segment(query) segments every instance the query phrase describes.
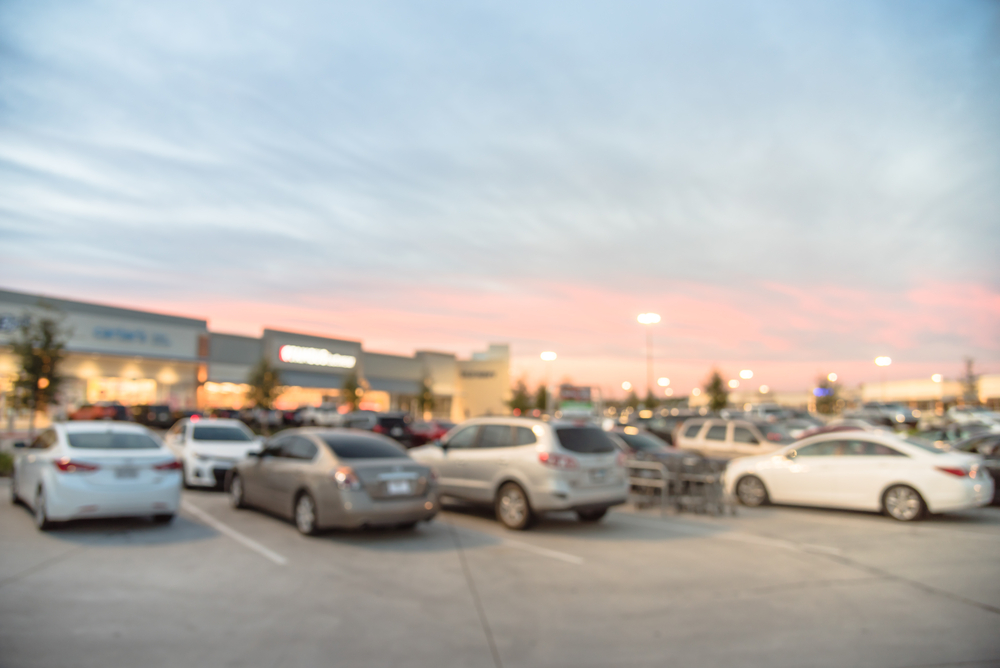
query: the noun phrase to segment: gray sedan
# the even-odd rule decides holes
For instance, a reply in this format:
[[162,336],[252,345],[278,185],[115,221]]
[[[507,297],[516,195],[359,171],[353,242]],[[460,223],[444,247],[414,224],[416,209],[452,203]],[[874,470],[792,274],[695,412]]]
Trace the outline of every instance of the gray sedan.
[[324,528],[353,528],[367,526],[394,526],[411,529],[419,521],[432,519],[439,509],[436,481],[430,468],[412,460],[401,446],[391,439],[365,431],[345,429],[306,429],[287,430],[268,441],[262,451],[237,464],[228,476],[227,487],[232,505],[237,508],[253,506],[293,520],[301,533],[311,535]]

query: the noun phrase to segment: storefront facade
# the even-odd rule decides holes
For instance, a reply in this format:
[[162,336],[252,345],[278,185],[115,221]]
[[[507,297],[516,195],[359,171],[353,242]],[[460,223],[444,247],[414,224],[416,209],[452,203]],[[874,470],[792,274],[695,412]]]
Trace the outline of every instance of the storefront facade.
[[71,410],[84,404],[102,401],[119,402],[125,405],[165,404],[177,409],[196,405],[200,372],[204,376],[208,342],[207,321],[0,290],[0,391],[7,395],[18,372],[18,363],[9,347],[24,319],[49,318],[58,322],[66,341],[66,356],[59,372],[64,378],[61,389],[61,404],[64,410]]

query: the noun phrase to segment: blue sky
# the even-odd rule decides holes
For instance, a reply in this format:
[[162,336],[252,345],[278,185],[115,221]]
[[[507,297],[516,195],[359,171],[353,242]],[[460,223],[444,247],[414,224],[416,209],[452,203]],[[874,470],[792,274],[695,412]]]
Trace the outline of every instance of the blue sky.
[[661,310],[658,364],[689,368],[692,384],[709,364],[773,366],[785,385],[807,384],[821,364],[855,365],[859,382],[876,354],[893,354],[899,373],[959,372],[961,357],[970,353],[987,369],[1000,369],[1000,75],[1000,6],[992,2],[666,3],[221,3],[6,2],[0,10],[0,286],[204,316],[219,330],[253,331],[267,325],[359,338],[369,346],[399,352],[428,347],[470,351],[494,340],[511,341],[518,371],[531,375],[539,350],[558,348],[578,381],[609,382],[643,367],[643,340],[633,313]]

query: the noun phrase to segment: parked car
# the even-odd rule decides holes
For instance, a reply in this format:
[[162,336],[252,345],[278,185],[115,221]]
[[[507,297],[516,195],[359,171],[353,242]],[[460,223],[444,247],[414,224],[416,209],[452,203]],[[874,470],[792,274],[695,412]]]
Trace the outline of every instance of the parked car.
[[675,446],[681,449],[695,451],[707,456],[730,458],[735,457],[760,454],[774,450],[794,440],[788,432],[779,423],[742,420],[728,420],[716,418],[693,418],[684,422],[675,436]]
[[802,438],[804,434],[812,430],[824,427],[826,424],[812,416],[796,416],[787,418],[782,421],[782,425],[793,439],[797,439]]
[[947,417],[954,422],[963,423],[982,423],[1000,426],[1000,412],[985,407],[975,406],[953,406],[948,409],[946,413]]
[[913,434],[914,436],[939,445],[948,445],[981,434],[1000,433],[1000,429],[994,429],[991,425],[975,422],[951,423],[928,429],[921,430]]
[[83,421],[96,420],[130,421],[132,418],[128,409],[120,403],[114,402],[98,402],[94,404],[86,404],[82,406],[68,415],[68,420],[79,420]]
[[228,476],[227,487],[231,503],[235,508],[256,507],[293,520],[301,533],[309,535],[328,528],[353,528],[365,526],[393,526],[412,529],[418,522],[431,520],[439,510],[436,486],[432,470],[427,466],[414,461],[400,445],[387,437],[359,430],[302,428],[284,431],[267,441],[262,451],[237,464]]
[[809,429],[799,434],[797,438],[802,439],[808,438],[815,435],[845,431],[871,431],[879,428],[864,420],[838,418],[822,426]]
[[185,487],[222,487],[227,473],[238,462],[246,458],[247,454],[261,449],[261,440],[242,422],[234,419],[202,418],[196,416],[179,420],[165,435],[165,443],[183,462],[183,482]]
[[789,408],[773,403],[764,403],[751,406],[749,410],[744,413],[743,419],[759,421],[777,421],[785,419],[791,416],[792,412]]
[[500,522],[510,529],[526,530],[539,515],[549,511],[564,510],[575,511],[580,520],[590,522],[599,521],[610,507],[626,502],[628,483],[624,468],[625,455],[607,432],[586,422],[545,422],[533,418],[477,418],[463,423],[451,431],[439,443],[420,446],[410,451],[413,458],[434,468],[438,474],[441,494],[480,504],[492,505]]
[[343,415],[342,427],[367,430],[388,436],[405,445],[410,445],[412,438],[410,430],[412,419],[410,415],[402,412],[380,413],[369,411],[356,411]]
[[1000,479],[1000,434],[988,432],[978,434],[952,444],[953,451],[973,454],[977,454],[983,457],[983,466],[994,480],[994,493],[991,501],[992,505],[1000,505],[1000,486],[995,485]]
[[757,506],[767,502],[883,512],[900,521],[917,520],[926,512],[939,513],[987,505],[994,496],[994,481],[983,468],[979,457],[942,450],[920,439],[899,437],[883,431],[824,434],[804,440],[763,456],[740,458],[731,461],[726,470],[726,488],[746,506]]
[[177,512],[180,500],[180,461],[144,426],[117,422],[82,421],[58,424],[44,431],[26,448],[18,449],[10,487],[13,503],[23,502],[32,509],[37,527],[41,530],[49,529],[56,522],[85,518],[132,516],[152,516],[156,522],[169,522]]
[[145,426],[149,427],[165,429],[169,428],[174,422],[171,412],[170,407],[166,405],[137,405],[130,408],[131,417],[134,421]]
[[325,404],[318,406],[307,406],[297,413],[296,418],[297,423],[301,426],[317,426],[334,427],[341,426],[344,422],[344,416],[338,412],[338,407],[331,404]]
[[443,420],[433,420],[429,421],[414,422],[410,426],[411,438],[411,442],[413,446],[421,445],[441,439],[446,433],[455,427],[455,423]]
[[894,427],[903,427],[914,428],[918,423],[921,415],[920,411],[911,409],[904,404],[891,402],[866,402],[858,409],[845,413],[845,417],[855,418],[865,420],[875,425]]

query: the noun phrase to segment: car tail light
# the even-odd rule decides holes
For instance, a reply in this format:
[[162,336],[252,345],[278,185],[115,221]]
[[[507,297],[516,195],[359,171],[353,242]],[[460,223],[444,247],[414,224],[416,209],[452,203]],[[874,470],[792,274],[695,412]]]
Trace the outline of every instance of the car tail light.
[[382,434],[386,433],[387,430],[381,425],[375,425],[373,428],[373,432],[377,433]]
[[54,464],[59,471],[68,473],[81,472],[92,472],[101,468],[97,465],[73,460],[67,457],[54,460]]
[[173,461],[157,464],[152,467],[155,470],[161,471],[178,470],[182,469],[182,463],[177,460],[173,460]]
[[956,467],[934,467],[940,471],[961,478],[970,475],[970,472],[964,469]]
[[343,466],[336,469],[332,475],[337,484],[338,488],[345,490],[360,490],[362,486],[360,480],[352,468],[347,466]]
[[554,453],[542,452],[538,454],[538,458],[541,463],[547,466],[561,470],[575,470],[579,468],[578,460],[570,456]]

